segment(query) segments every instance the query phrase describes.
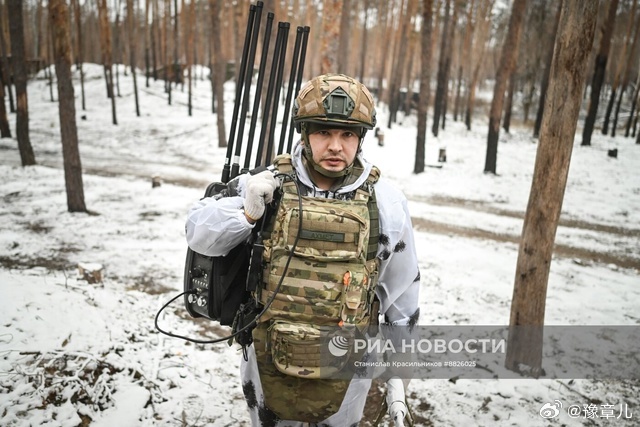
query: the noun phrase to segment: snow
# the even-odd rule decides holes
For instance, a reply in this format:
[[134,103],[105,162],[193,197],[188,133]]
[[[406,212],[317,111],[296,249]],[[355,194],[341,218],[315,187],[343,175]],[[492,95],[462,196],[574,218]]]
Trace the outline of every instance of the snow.
[[[121,96],[117,98],[118,126],[113,125],[100,67],[86,63],[87,111],[81,111],[78,83],[76,89],[78,126],[86,203],[91,214],[67,213],[57,109],[50,99],[48,81],[41,77],[29,82],[30,137],[39,165],[21,168],[15,139],[0,139],[0,425],[74,426],[91,421],[91,425],[146,426],[198,425],[246,427],[249,423],[239,379],[240,352],[238,346],[193,344],[159,334],[153,326],[158,309],[181,290],[185,254],[184,223],[189,206],[203,195],[207,184],[219,178],[227,149],[218,148],[208,81],[196,80],[193,115],[188,117],[186,89],[174,88],[172,105],[167,104],[162,82],[151,81],[148,89],[138,73],[142,117],[136,118],[131,78],[120,70]],[[483,174],[487,119],[478,116],[470,131],[447,115],[446,129],[436,138],[427,134],[427,164],[437,165],[438,150],[445,147],[448,161],[440,168],[427,167],[423,174],[412,174],[417,129],[412,115],[385,132],[385,147],[379,147],[371,131],[365,141],[364,155],[407,194],[412,213],[422,278],[421,325],[508,325],[519,239],[533,172],[537,144],[528,128],[513,126],[510,134],[501,133],[498,156],[498,176]],[[582,147],[577,134],[548,285],[545,323],[551,325],[638,325],[640,246],[640,146],[623,137],[612,138],[595,133],[591,147]],[[534,379],[460,380],[418,379],[411,381],[409,403],[419,425],[451,426],[470,425],[637,425],[640,397],[638,380]],[[227,332],[209,321],[190,319],[179,300],[160,316],[161,327],[174,333],[211,339]],[[619,419],[568,417],[569,405],[612,405]],[[104,282],[91,285],[78,276],[78,266],[103,269]],[[546,421],[539,415],[544,403],[563,403],[558,417]],[[232,82],[226,85],[227,121],[230,125],[234,90]],[[377,123],[386,125],[386,110],[381,104]],[[607,157],[607,149],[618,148],[618,159]],[[163,179],[161,187],[151,188],[154,175]],[[10,116],[14,136],[15,115]]]

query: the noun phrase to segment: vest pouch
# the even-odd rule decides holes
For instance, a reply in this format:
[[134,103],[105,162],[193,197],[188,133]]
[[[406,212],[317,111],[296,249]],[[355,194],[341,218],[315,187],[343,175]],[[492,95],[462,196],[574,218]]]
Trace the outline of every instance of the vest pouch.
[[[366,203],[362,203],[329,199],[325,200],[312,199],[303,197],[303,213],[302,230],[294,254],[311,259],[323,261],[344,261],[357,260],[364,256],[367,249],[369,230],[369,213]],[[287,249],[291,249],[298,233],[300,217],[298,205],[291,203],[282,224],[284,244]]]
[[272,361],[279,372],[290,376],[308,379],[330,379],[344,368],[351,355],[355,337],[353,331],[344,330],[334,327],[319,327],[301,323],[275,322],[269,329],[269,342],[271,351]]

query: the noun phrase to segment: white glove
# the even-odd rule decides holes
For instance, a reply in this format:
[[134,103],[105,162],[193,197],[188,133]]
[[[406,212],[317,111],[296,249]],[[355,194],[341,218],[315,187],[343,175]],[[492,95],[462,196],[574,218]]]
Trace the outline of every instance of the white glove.
[[277,181],[271,171],[266,170],[255,175],[249,176],[246,182],[246,186],[244,206],[244,212],[248,219],[254,222],[261,218],[265,210],[265,204],[270,203],[273,199],[273,194],[277,187]]
[[387,387],[386,400],[388,407],[388,413],[393,420],[396,427],[400,426],[404,426],[404,419],[408,411],[406,406],[403,380],[397,377],[392,377],[387,382]]

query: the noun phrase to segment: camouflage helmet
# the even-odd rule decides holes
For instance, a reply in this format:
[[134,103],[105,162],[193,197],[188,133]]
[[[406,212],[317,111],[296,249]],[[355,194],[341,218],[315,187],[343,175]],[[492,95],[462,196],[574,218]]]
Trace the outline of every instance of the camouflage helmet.
[[334,124],[342,126],[355,126],[367,129],[373,129],[376,123],[376,114],[373,97],[364,85],[351,77],[341,74],[324,74],[311,79],[300,91],[293,106],[293,118],[297,131],[301,132],[301,123],[310,122],[321,124]]

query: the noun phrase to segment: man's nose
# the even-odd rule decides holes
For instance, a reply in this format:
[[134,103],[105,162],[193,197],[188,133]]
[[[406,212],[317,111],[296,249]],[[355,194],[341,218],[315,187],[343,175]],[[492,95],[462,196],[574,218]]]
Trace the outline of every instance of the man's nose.
[[328,146],[330,150],[335,151],[341,151],[342,149],[342,143],[340,139],[339,135],[333,135],[333,133],[330,137],[329,145]]

